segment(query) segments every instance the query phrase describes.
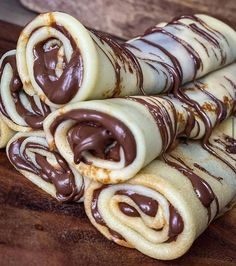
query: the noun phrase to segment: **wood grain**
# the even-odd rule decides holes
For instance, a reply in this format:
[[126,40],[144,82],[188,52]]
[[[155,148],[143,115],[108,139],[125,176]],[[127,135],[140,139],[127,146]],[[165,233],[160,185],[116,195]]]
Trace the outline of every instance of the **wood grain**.
[[47,0],[20,0],[27,8],[39,12],[47,12],[51,10],[58,10],[66,12],[78,18],[86,25],[93,28],[107,32],[112,33],[117,36],[125,38],[131,38],[143,32],[149,27],[163,21],[169,21],[173,18],[180,15],[186,14],[203,13],[211,14],[214,16],[219,17],[229,21],[236,29],[236,0],[230,0],[164,0],[122,0],[118,1],[108,0],[95,0],[91,1],[85,0],[77,0],[71,1],[59,0],[55,1]]
[[[62,205],[35,186],[14,170],[8,161],[4,150],[0,150],[0,266],[38,266],[91,265],[101,266],[105,265],[130,266],[138,265],[140,266],[189,265],[232,266],[236,264],[236,208],[214,222],[195,242],[187,254],[181,258],[173,261],[167,262],[158,261],[147,257],[137,251],[121,247],[105,239],[90,223],[85,214],[82,204],[66,204]],[[6,23],[0,21],[0,55],[5,51],[12,48],[20,31],[19,27]]]

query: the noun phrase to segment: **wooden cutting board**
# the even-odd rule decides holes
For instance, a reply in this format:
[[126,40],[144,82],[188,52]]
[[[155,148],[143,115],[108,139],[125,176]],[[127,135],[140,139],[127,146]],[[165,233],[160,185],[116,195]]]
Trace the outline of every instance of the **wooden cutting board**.
[[[0,150],[0,265],[5,266],[12,265],[16,266],[47,265],[59,266],[63,265],[91,265],[95,266],[106,265],[144,266],[155,265],[217,265],[221,266],[224,265],[231,266],[236,265],[236,208],[214,222],[195,242],[187,254],[181,258],[173,261],[167,262],[158,261],[147,257],[137,251],[121,247],[105,239],[90,223],[85,214],[82,204],[66,204],[62,205],[35,186],[14,170],[8,161],[4,150]],[[0,56],[6,51],[15,47],[17,38],[21,29],[20,27],[0,21]]]

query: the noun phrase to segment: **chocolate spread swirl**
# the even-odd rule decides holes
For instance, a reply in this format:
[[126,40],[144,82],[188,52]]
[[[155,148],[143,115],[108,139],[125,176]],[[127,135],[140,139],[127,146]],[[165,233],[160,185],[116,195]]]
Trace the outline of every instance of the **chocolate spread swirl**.
[[[138,210],[132,206],[124,202],[118,202],[118,206],[121,212],[130,217],[141,217],[139,212],[143,212],[146,216],[147,215],[151,217],[155,217],[157,213],[159,205],[157,201],[152,198],[135,192],[131,190],[122,189],[124,190],[119,190],[115,192],[115,195],[124,195],[130,198],[137,206]],[[184,227],[184,223],[182,218],[178,212],[173,206],[173,205],[169,203],[169,213],[170,211],[169,220],[169,230],[168,235],[169,239],[166,241],[170,242],[176,240],[178,235],[183,231]],[[94,191],[92,197],[91,208],[91,212],[93,217],[98,224],[108,227],[105,222],[100,213],[98,209],[98,204],[99,196],[102,190],[110,186],[102,186]],[[119,239],[124,239],[123,237],[119,235]]]
[[51,38],[46,40],[35,45],[34,50],[34,73],[35,79],[37,83],[48,98],[52,102],[56,104],[65,104],[69,102],[76,94],[81,86],[83,79],[83,72],[84,70],[82,57],[79,48],[72,37],[69,33],[65,28],[54,23],[54,24],[50,26],[59,31],[68,38],[72,47],[73,51],[71,58],[68,63],[65,56],[62,57],[63,63],[63,73],[59,76],[57,75],[55,70],[58,62],[60,45],[58,43],[54,43],[49,47],[46,46],[46,43],[54,39]]
[[27,142],[22,153],[20,153],[21,146],[26,137],[21,137],[10,144],[9,149],[9,157],[12,164],[18,169],[33,173],[37,175],[47,182],[51,183],[55,186],[57,199],[62,202],[78,201],[82,197],[84,193],[84,180],[79,192],[75,182],[75,178],[73,172],[69,167],[66,161],[56,151],[52,152],[58,164],[57,168],[49,163],[46,157],[40,154],[35,153],[35,160],[37,165],[30,159],[26,153],[26,149],[40,149],[49,152],[48,147],[42,145],[37,143],[31,142]]
[[[38,107],[33,97],[26,94],[25,95],[27,98],[33,111],[33,112],[26,109],[24,103],[20,100],[20,95],[23,91],[23,86],[19,76],[18,73],[16,65],[16,59],[15,55],[10,55],[5,57],[2,63],[0,71],[0,80],[1,80],[4,68],[7,64],[10,64],[13,74],[10,84],[10,90],[12,99],[13,98],[16,110],[20,116],[24,119],[27,125],[36,130],[38,129],[42,129],[44,120],[51,111],[51,110],[47,105],[42,102],[40,102],[41,104],[42,110]],[[10,116],[7,112],[5,107],[3,103],[1,95],[0,96],[0,110],[4,116],[11,120]]]
[[[137,193],[129,190],[120,190],[115,193],[117,195],[123,195],[127,196],[132,199],[132,200],[139,208],[143,213],[149,216],[154,217],[156,216],[158,209],[158,205],[157,201],[156,201],[151,198]],[[126,209],[120,209],[123,211]],[[128,214],[127,211],[126,214]]]
[[82,152],[87,151],[100,158],[115,161],[120,161],[120,147],[122,147],[124,151],[125,161],[125,165],[128,165],[133,162],[136,157],[136,143],[132,133],[124,123],[117,119],[107,114],[92,110],[81,109],[70,111],[56,118],[54,122],[50,125],[50,130],[53,135],[58,125],[62,122],[69,119],[76,121],[76,125],[71,128],[68,133],[68,141],[73,151],[75,164],[85,160]]

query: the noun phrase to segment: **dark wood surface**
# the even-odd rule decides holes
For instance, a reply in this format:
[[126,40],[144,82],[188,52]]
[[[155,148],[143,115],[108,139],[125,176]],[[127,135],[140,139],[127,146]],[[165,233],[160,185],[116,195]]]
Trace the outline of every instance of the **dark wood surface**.
[[166,21],[167,22],[173,18],[180,15],[187,14],[204,13],[223,18],[225,20],[230,21],[230,24],[236,28],[236,18],[235,14],[236,10],[236,0],[150,0],[121,0],[117,1],[113,0],[94,0],[90,1],[86,0],[75,0],[71,1],[59,0],[54,1],[50,0],[19,0],[26,8],[39,12],[45,12],[57,10],[66,12],[78,18],[81,22],[90,27],[107,32],[112,33],[117,36],[125,38],[130,38],[142,33],[146,29],[160,22]]
[[[133,266],[166,265],[215,265],[220,266],[225,265],[230,266],[236,265],[236,209],[232,210],[223,217],[214,222],[195,242],[187,254],[181,258],[173,261],[165,262],[155,260],[143,255],[137,251],[121,247],[105,239],[89,222],[85,214],[82,204],[66,204],[62,205],[36,187],[15,171],[8,161],[4,150],[0,150],[0,266],[6,266],[11,265],[15,266],[48,265],[58,266],[79,265],[87,266],[88,265],[106,266],[115,265]],[[16,40],[21,28],[0,21],[0,55],[9,49],[14,48]]]

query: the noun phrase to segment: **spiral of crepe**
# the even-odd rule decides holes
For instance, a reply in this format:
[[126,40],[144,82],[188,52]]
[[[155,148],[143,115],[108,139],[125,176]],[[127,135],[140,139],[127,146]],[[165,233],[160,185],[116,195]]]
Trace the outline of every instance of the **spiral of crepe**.
[[12,130],[11,130],[3,120],[0,116],[0,148],[5,148],[8,142],[13,136],[16,133]]
[[61,202],[83,201],[84,192],[86,189],[90,181],[81,175],[72,167],[68,165],[68,164],[57,151],[49,151],[44,132],[42,131],[35,131],[33,132],[18,132],[9,142],[6,149],[8,157],[11,163],[16,169],[18,171],[30,181],[56,199]]
[[64,158],[83,175],[105,184],[122,182],[131,178],[145,166],[164,152],[170,147],[177,137],[182,136],[193,139],[202,139],[207,147],[207,142],[213,128],[234,112],[236,87],[236,63],[203,77],[194,83],[188,84],[180,89],[182,99],[176,99],[172,94],[161,96],[132,96],[125,98],[98,100],[70,104],[50,114],[44,122],[44,128],[47,140],[51,149],[56,146]]
[[211,221],[234,205],[236,197],[236,173],[226,164],[220,158],[226,159],[229,165],[236,166],[236,139],[232,134],[236,129],[236,124],[233,124],[230,117],[213,131],[210,142],[214,150],[218,153],[219,157],[217,158],[202,148],[200,141],[188,141],[188,143],[182,143],[173,150],[164,155],[163,159],[157,159],[141,170],[135,177],[124,183],[113,185],[104,185],[93,181],[86,190],[84,203],[86,212],[91,222],[104,236],[120,245],[136,249],[146,255],[156,259],[169,260],[182,256],[190,248],[194,241],[208,226]]
[[23,90],[21,81],[17,71],[16,64],[16,50],[10,50],[4,54],[0,60],[0,107],[1,117],[10,128],[14,130],[23,132],[35,130],[42,130],[43,125],[43,121],[48,114],[52,111],[52,108],[48,106],[40,100],[38,95],[30,96]]
[[157,26],[148,31],[142,36],[123,44],[119,44],[109,36],[93,30],[86,29],[79,21],[67,14],[59,12],[50,12],[38,16],[25,27],[20,35],[17,45],[17,67],[26,92],[30,95],[36,94],[50,106],[58,107],[68,103],[86,100],[145,94],[156,94],[168,90],[173,87],[202,76],[232,62],[236,59],[236,52],[234,48],[236,44],[236,34],[234,30],[224,23],[209,16],[201,15],[181,17],[165,25]]

